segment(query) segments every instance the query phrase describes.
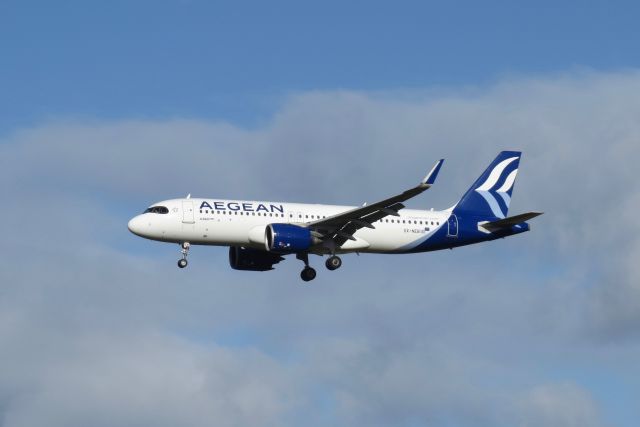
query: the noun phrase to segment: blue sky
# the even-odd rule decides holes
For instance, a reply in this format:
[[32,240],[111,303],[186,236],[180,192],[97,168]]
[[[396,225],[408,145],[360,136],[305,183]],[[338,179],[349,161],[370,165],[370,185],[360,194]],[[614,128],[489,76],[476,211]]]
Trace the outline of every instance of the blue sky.
[[250,124],[269,116],[282,97],[292,92],[325,89],[386,90],[398,88],[450,87],[485,85],[505,76],[559,72],[578,67],[607,71],[637,66],[640,58],[637,48],[636,4],[632,2],[540,2],[524,5],[514,2],[302,2],[114,1],[109,3],[78,1],[48,2],[6,0],[0,7],[0,49],[5,60],[0,72],[0,93],[4,94],[0,112],[0,132],[55,116],[121,117],[197,117],[220,118]]
[[[43,2],[5,1],[0,4],[0,188],[11,204],[0,230],[6,243],[0,250],[0,424],[65,426],[140,425],[229,426],[335,425],[635,427],[640,416],[640,267],[640,228],[635,217],[640,205],[636,160],[640,154],[640,72],[638,6],[630,2],[538,2],[521,6],[514,2],[210,2],[184,1]],[[186,195],[349,204],[373,201],[413,185],[438,158],[447,158],[436,185],[410,207],[450,207],[501,149],[522,149],[524,154],[512,204],[513,213],[545,210],[524,236],[453,251],[397,257],[345,255],[343,268],[333,274],[319,268],[312,286],[299,285],[300,262],[288,259],[270,273],[256,274],[231,271],[224,248],[193,248],[186,271],[176,269],[176,247],[139,239],[126,231],[126,221],[154,201]],[[618,228],[601,207],[615,207]]]

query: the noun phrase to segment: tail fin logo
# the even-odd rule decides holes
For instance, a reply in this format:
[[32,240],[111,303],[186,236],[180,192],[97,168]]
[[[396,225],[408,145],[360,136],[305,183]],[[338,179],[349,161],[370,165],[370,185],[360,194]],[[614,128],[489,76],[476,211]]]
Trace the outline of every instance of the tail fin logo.
[[[502,161],[496,165],[487,178],[482,184],[474,190],[482,196],[489,206],[494,215],[499,218],[505,218],[510,202],[510,196],[517,173],[518,169],[516,168],[507,173],[505,171],[509,165],[520,157],[512,157]],[[505,174],[506,178],[502,179]]]

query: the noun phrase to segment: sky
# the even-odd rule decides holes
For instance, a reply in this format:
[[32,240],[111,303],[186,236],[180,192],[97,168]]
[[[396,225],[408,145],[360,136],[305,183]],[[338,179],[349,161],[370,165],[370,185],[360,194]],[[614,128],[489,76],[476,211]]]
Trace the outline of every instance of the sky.
[[[0,7],[0,186],[8,207],[1,223],[0,302],[0,426],[173,425],[260,426],[637,426],[640,409],[640,240],[636,214],[640,201],[635,160],[640,153],[640,59],[637,48],[637,5],[623,2],[540,2],[523,6],[511,2],[212,2],[186,1],[68,2],[3,1]],[[441,252],[401,256],[345,255],[341,269],[330,273],[312,256],[319,278],[306,285],[299,280],[300,261],[288,259],[266,274],[230,270],[226,248],[193,247],[188,269],[178,270],[179,247],[140,239],[126,230],[127,221],[155,201],[184,196],[353,204],[378,200],[414,185],[439,157],[447,159],[434,187],[408,204],[413,208],[445,208],[452,205],[503,148],[524,151],[510,212],[544,211],[527,234],[490,243]]]

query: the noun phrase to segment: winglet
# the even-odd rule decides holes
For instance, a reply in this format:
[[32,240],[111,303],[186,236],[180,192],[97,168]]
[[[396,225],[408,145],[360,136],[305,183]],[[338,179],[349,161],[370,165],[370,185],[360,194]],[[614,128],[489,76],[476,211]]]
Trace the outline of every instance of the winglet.
[[433,167],[429,173],[425,177],[421,182],[422,185],[426,185],[431,186],[434,182],[444,161],[444,159],[440,159]]

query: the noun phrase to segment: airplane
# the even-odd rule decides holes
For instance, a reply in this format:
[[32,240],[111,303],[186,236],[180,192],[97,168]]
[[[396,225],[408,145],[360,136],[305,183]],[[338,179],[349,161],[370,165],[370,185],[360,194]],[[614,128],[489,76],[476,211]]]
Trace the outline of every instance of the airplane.
[[433,185],[444,161],[440,159],[418,185],[399,194],[377,202],[356,207],[331,205],[193,198],[174,199],[155,203],[128,222],[128,229],[135,235],[153,240],[180,244],[182,256],[177,266],[185,269],[191,245],[229,246],[229,264],[233,269],[248,271],[269,271],[287,255],[294,255],[305,264],[300,276],[306,283],[316,277],[316,270],[309,265],[309,254],[328,256],[325,263],[327,269],[332,271],[341,267],[342,261],[338,255],[350,253],[372,253],[393,254],[426,252],[453,248],[497,239],[522,233],[531,230],[527,221],[543,213],[530,212],[508,217],[507,214],[521,155],[520,151],[502,151],[455,205],[445,210],[422,210],[406,209],[404,202],[422,193]]

